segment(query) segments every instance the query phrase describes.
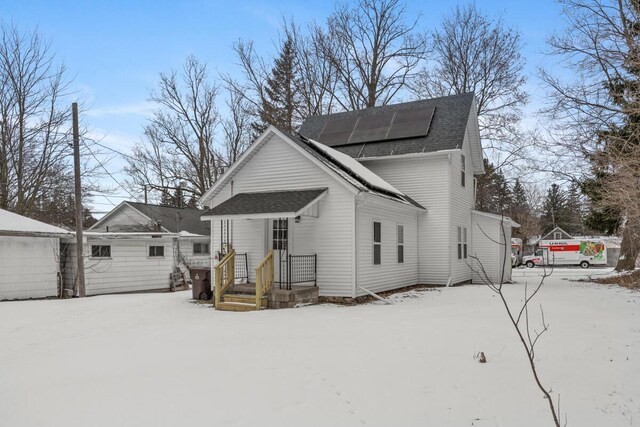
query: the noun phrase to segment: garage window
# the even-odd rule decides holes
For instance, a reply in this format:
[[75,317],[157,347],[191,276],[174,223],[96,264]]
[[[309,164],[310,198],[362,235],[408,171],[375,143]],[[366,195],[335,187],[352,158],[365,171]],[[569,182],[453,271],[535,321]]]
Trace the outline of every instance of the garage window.
[[149,246],[149,257],[164,257],[164,246]]
[[210,253],[209,248],[209,244],[207,243],[194,243],[193,246],[193,254],[196,255],[201,255],[208,254]]
[[91,248],[91,257],[94,258],[110,258],[111,256],[111,249],[110,245],[92,245]]

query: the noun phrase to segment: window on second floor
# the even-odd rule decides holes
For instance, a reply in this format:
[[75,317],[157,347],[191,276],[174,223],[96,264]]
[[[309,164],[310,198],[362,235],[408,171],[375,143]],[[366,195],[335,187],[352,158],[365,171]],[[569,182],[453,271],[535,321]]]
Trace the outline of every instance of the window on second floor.
[[466,186],[466,157],[463,155],[461,155],[461,186],[464,187]]

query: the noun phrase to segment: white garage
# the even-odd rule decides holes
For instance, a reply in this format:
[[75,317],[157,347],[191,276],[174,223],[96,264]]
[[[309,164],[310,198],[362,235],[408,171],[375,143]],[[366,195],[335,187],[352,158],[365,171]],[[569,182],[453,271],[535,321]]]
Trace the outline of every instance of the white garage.
[[72,233],[60,228],[0,209],[0,300],[5,300],[54,297],[58,295],[61,277],[60,272],[60,239],[66,237],[72,237]]

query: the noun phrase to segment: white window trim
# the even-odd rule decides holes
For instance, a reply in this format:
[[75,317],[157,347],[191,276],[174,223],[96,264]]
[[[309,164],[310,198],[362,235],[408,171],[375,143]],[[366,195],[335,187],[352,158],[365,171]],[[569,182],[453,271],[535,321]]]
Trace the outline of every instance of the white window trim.
[[[193,255],[196,256],[206,256],[210,255],[210,242],[206,242],[202,241],[204,242],[191,242],[193,243],[192,247]],[[206,245],[208,250],[206,252],[202,252],[202,251],[196,253],[195,248],[196,245]]]
[[[146,249],[146,255],[148,259],[162,259],[166,257],[166,245],[164,244],[156,244],[148,243]],[[150,248],[153,247],[159,247],[162,246],[163,248],[163,255],[161,256],[151,256],[150,253]]]
[[463,154],[461,154],[461,179],[460,183],[462,187],[466,187],[466,156]]
[[[100,260],[107,260],[112,259],[112,251],[111,244],[95,244],[91,243],[90,246],[90,254],[89,258],[91,259]],[[100,247],[105,246],[110,248],[109,251],[110,256],[106,257],[100,257],[102,256],[94,257],[93,254],[93,246],[98,246]]]
[[[403,223],[397,223],[396,226],[396,263],[399,264],[404,264],[405,262],[405,235],[404,230],[405,232],[405,227]],[[398,261],[399,247],[402,246],[402,262]],[[402,228],[402,242],[399,241],[399,235],[400,237],[399,230],[401,226]]]
[[[382,266],[383,260],[382,242],[383,240],[383,231],[382,229],[383,221],[379,219],[374,218],[371,223],[372,243],[372,254],[371,263],[374,268],[378,268]],[[380,223],[380,241],[378,242],[375,241],[375,223]],[[375,246],[379,244],[380,250],[380,263],[378,264],[375,263]]]

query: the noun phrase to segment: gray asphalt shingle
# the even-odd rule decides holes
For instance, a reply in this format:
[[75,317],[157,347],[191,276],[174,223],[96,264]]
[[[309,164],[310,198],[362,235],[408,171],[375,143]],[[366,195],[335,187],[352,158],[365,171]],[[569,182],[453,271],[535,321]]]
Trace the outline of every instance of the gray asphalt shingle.
[[204,235],[210,235],[210,231],[209,224],[200,220],[200,217],[204,211],[196,208],[182,208],[170,207],[134,202],[126,202],[130,205],[145,215],[156,221],[160,221],[162,226],[170,232],[175,233],[183,231],[195,234]]
[[296,212],[303,208],[327,190],[326,188],[321,188],[317,189],[294,190],[265,192],[243,193],[237,194],[203,214],[203,216],[214,216],[260,214],[271,214]]

